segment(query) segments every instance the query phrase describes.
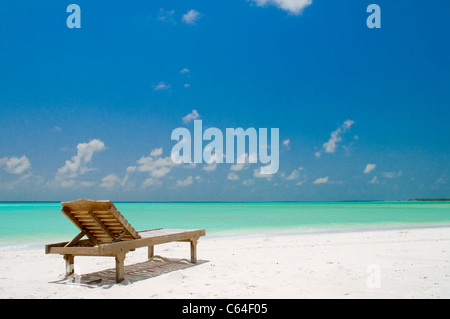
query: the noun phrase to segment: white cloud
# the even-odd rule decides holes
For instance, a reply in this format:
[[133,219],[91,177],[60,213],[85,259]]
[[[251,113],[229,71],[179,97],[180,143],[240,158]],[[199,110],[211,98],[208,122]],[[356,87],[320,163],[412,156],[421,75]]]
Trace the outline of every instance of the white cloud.
[[290,13],[295,15],[299,15],[303,10],[303,9],[312,4],[312,0],[251,0],[254,2],[259,6],[263,6],[272,5],[284,10]]
[[[138,165],[135,169],[140,172],[149,172],[152,177],[157,178],[161,178],[168,174],[171,170],[171,168],[177,165],[172,161],[170,157],[161,158],[163,157],[156,157],[162,154],[162,150],[157,149],[152,151],[150,156],[146,157],[145,156],[141,158],[137,161]],[[127,168],[134,172],[134,166]],[[160,154],[155,156],[151,154]]]
[[53,186],[66,187],[72,187],[76,186],[80,187],[92,187],[96,183],[87,181],[77,181],[77,177],[95,169],[93,168],[89,168],[87,164],[91,161],[95,153],[105,150],[105,145],[101,140],[95,139],[87,143],[81,143],[77,145],[77,155],[73,156],[70,160],[66,160],[64,166],[58,169],[55,177],[53,181],[49,181],[47,185]]
[[186,68],[182,68],[184,69],[180,70],[180,74],[185,74],[190,73],[190,70]]
[[398,171],[400,172],[383,172],[383,176],[387,178],[392,179],[397,177],[401,177],[402,175],[402,171]]
[[328,183],[329,177],[328,179],[328,175],[327,177],[319,178],[314,181],[313,184],[323,184]]
[[244,180],[242,184],[245,186],[252,186],[254,184],[254,180],[248,179],[249,180]]
[[165,166],[159,168],[155,168],[151,173],[151,176],[155,178],[161,178],[167,175],[171,170],[169,167]]
[[156,91],[167,90],[171,88],[171,85],[170,84],[166,84],[163,80],[162,82],[160,82],[156,85],[155,90]]
[[17,187],[15,186],[26,184],[32,182],[34,182],[35,187],[36,186],[41,184],[43,179],[39,176],[35,176],[30,172],[25,174],[23,174],[17,179],[13,181],[10,181],[8,184],[0,185],[5,187],[12,190],[13,189]]
[[186,83],[184,85],[185,88],[189,88],[190,86],[190,84]]
[[203,169],[203,170],[208,171],[212,171],[216,170],[217,166],[217,163],[212,163],[214,164],[209,164],[204,166]]
[[191,121],[196,119],[200,117],[200,115],[197,110],[193,110],[193,111],[182,118],[182,121],[186,124],[190,123]]
[[285,180],[294,180],[298,179],[300,175],[300,170],[301,172],[304,168],[301,167],[297,169],[294,169],[290,175],[286,177],[285,176]]
[[369,180],[369,183],[374,184],[378,184],[379,183],[377,177],[378,176],[374,176],[370,182]]
[[126,171],[126,174],[124,178],[121,182],[121,185],[124,186],[125,186],[129,178],[129,176],[137,170],[137,167],[135,166],[129,166]]
[[183,15],[182,20],[184,23],[194,25],[198,19],[200,19],[202,16],[203,15],[194,9],[192,9]]
[[77,155],[73,156],[71,160],[67,160],[64,166],[58,169],[57,174],[57,178],[64,179],[72,179],[84,174],[92,169],[87,167],[87,165],[92,159],[94,153],[99,152],[105,150],[105,145],[101,140],[95,139],[87,143],[81,143],[77,145]]
[[352,120],[348,120],[344,122],[342,126],[343,129],[349,129],[355,122]]
[[78,183],[80,184],[79,185],[83,187],[91,187],[95,185],[95,182],[91,182],[83,181]]
[[103,177],[100,186],[106,188],[111,189],[121,184],[121,179],[114,174],[111,174],[107,176]]
[[173,167],[178,166],[178,164],[175,164],[170,157],[160,157],[163,153],[163,148],[156,148],[151,151],[149,156],[143,156],[137,161],[137,165],[129,166],[127,169],[126,175],[121,182],[122,187],[129,181],[131,175],[137,172],[149,173],[148,179],[144,181],[143,186],[147,187],[161,185],[162,183],[161,179],[166,176],[170,173]]
[[334,153],[336,150],[339,142],[342,141],[342,134],[346,131],[351,128],[351,127],[355,122],[352,120],[347,120],[336,130],[332,132],[329,140],[323,144],[321,151],[315,153],[315,157],[320,157],[322,152],[330,153]]
[[370,173],[371,172],[376,168],[376,164],[367,164],[365,169],[364,172],[366,174]]
[[282,141],[282,145],[285,146],[288,150],[292,149],[290,147],[290,139],[288,139],[290,138],[286,139]]
[[239,176],[236,173],[232,172],[228,174],[227,179],[230,180],[234,180],[232,181],[239,180]]
[[175,13],[175,10],[166,10],[162,8],[160,8],[160,11],[158,15],[157,19],[164,22],[170,22],[174,23],[176,22],[173,17]]
[[244,169],[245,168],[245,164],[243,163],[239,163],[232,165],[230,168],[230,170],[235,171],[240,171]]
[[153,150],[152,150],[150,154],[150,156],[155,157],[161,156],[163,152],[163,149],[162,148],[158,148]]
[[144,187],[148,187],[159,186],[163,184],[159,179],[157,179],[149,177],[149,178],[144,181],[143,184]]
[[182,187],[191,185],[193,184],[193,180],[194,180],[192,176],[190,176],[185,180],[179,180],[177,181],[177,185]]
[[22,174],[31,167],[31,165],[29,159],[25,156],[23,156],[19,158],[17,157],[10,157],[12,158],[5,157],[0,159],[0,165],[5,165],[5,169],[8,173],[13,174],[19,175]]
[[293,171],[290,175],[285,178],[287,180],[294,180],[299,178],[299,171],[295,170],[293,170]]

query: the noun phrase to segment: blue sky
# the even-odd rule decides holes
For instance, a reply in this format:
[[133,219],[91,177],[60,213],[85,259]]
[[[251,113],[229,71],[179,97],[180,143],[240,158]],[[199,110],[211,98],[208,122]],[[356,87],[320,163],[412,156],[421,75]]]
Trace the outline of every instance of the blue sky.
[[[450,62],[450,30],[448,19],[449,1],[318,1],[291,0],[175,1],[134,1],[126,4],[118,1],[6,1],[0,2],[0,200],[69,200],[81,197],[118,200],[161,201],[228,201],[291,200],[314,201],[357,200],[400,200],[423,197],[450,197]],[[269,179],[255,173],[261,165],[172,165],[169,153],[175,142],[170,139],[172,130],[178,127],[193,129],[193,122],[185,123],[181,119],[196,110],[205,127],[230,128],[280,128],[280,170]],[[368,29],[366,7],[372,3],[380,4],[382,29]],[[68,29],[66,8],[73,2],[81,7],[81,29]]]

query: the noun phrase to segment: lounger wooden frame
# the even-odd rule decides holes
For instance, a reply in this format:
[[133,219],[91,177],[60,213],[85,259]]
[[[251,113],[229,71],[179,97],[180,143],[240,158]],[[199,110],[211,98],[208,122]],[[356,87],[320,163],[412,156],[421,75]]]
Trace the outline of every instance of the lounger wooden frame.
[[[66,275],[70,276],[74,270],[74,256],[102,256],[115,257],[116,265],[116,282],[122,282],[125,276],[124,267],[124,261],[127,253],[141,247],[148,247],[148,259],[152,258],[154,254],[154,246],[160,244],[171,242],[190,242],[191,262],[196,264],[197,260],[196,248],[198,239],[205,234],[205,230],[169,229],[156,229],[136,232],[110,201],[83,200],[62,203],[62,212],[67,217],[79,228],[80,233],[69,242],[46,245],[45,254],[58,254],[63,255],[66,265]],[[82,239],[85,235],[88,239]]]

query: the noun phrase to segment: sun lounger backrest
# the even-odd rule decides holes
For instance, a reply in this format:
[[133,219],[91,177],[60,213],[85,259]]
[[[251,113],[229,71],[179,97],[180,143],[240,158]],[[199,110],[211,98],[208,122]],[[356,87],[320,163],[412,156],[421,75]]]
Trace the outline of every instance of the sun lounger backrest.
[[116,242],[118,241],[138,239],[140,236],[132,226],[127,221],[116,208],[111,201],[99,201],[84,199],[70,202],[61,202],[63,214],[73,222],[80,230],[85,232],[85,234],[94,244],[98,245]]

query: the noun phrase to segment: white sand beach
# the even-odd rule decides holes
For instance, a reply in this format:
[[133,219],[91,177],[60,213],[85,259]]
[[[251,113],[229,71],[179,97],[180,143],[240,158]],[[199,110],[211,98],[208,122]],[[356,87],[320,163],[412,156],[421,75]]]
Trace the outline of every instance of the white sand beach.
[[156,246],[155,254],[165,257],[147,261],[147,249],[139,249],[127,255],[125,281],[119,285],[114,283],[114,258],[102,257],[75,257],[76,272],[83,275],[74,277],[80,284],[64,282],[64,261],[60,255],[44,255],[44,249],[14,250],[0,250],[0,298],[224,298],[450,298],[450,228],[426,228],[421,229],[391,230],[366,232],[226,238],[201,238],[198,247],[199,264],[193,265],[180,258],[189,258],[189,245],[185,243],[173,243]]

